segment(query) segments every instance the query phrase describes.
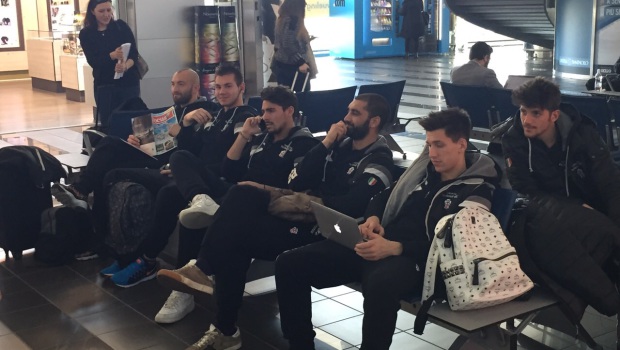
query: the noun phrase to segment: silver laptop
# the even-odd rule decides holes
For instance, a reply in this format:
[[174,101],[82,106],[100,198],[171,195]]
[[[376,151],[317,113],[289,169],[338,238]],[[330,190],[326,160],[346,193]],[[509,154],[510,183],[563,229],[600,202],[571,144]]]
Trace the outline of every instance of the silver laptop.
[[535,76],[517,75],[509,75],[506,82],[504,86],[505,89],[513,90],[518,88],[522,85],[531,80],[535,78]]
[[363,241],[362,237],[359,232],[358,224],[357,220],[337,211],[315,202],[311,202],[311,206],[316,218],[322,235],[326,238],[353,250],[356,244]]

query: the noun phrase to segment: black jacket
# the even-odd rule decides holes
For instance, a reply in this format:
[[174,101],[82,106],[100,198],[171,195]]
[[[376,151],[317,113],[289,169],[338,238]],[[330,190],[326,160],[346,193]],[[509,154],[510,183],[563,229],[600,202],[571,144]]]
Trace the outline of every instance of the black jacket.
[[513,125],[502,138],[502,146],[507,165],[507,174],[513,189],[531,197],[551,195],[560,201],[579,204],[586,203],[609,217],[620,227],[620,171],[613,161],[607,147],[599,135],[592,120],[580,114],[572,105],[562,104],[560,117],[556,123],[556,127],[561,137],[563,160],[562,164],[556,164],[550,159],[547,147],[539,140],[530,140],[524,136],[520,116],[515,116]]
[[267,133],[257,136],[246,146],[240,159],[234,161],[225,156],[222,166],[222,174],[228,182],[235,183],[241,181],[251,181],[279,188],[287,188],[288,177],[295,164],[302,160],[305,154],[320,141],[316,140],[307,128],[293,127],[289,133],[288,137],[282,140],[273,143],[273,136]]
[[[620,173],[611,159],[608,149],[599,136],[592,121],[575,110],[572,106],[562,104],[561,115],[556,124],[562,144],[560,165],[553,161],[549,155],[548,148],[540,140],[530,140],[524,136],[520,116],[515,116],[513,125],[503,137],[502,142],[509,180],[514,189],[530,197],[530,204],[519,228],[511,231],[509,237],[513,241],[521,260],[524,271],[536,281],[550,288],[568,304],[577,320],[583,312],[583,305],[589,304],[602,313],[610,315],[616,313],[620,304],[620,298],[612,280],[605,274],[604,269],[610,263],[609,258],[620,246]],[[583,207],[584,203],[590,205],[594,210]]]
[[[80,32],[79,39],[88,63],[93,69],[94,84],[95,88],[102,85],[129,86],[134,86],[139,85],[139,77],[136,65],[138,54],[134,35],[128,25],[123,20],[112,20],[105,31],[99,32],[96,24],[83,28]],[[122,78],[118,79],[114,79],[116,60],[112,60],[109,55],[113,51],[125,43],[131,43],[131,47],[127,58],[134,60],[134,66],[125,72]]]
[[49,187],[50,182],[57,182],[62,178],[66,178],[67,174],[60,162],[52,155],[37,147],[31,146],[12,146],[0,148],[0,171],[15,170],[20,174],[27,176],[34,186],[38,188]]
[[[402,243],[403,248],[402,255],[413,256],[420,269],[424,269],[437,222],[444,216],[458,212],[462,203],[466,201],[473,202],[490,209],[491,205],[492,192],[499,181],[500,174],[494,161],[488,156],[478,153],[466,153],[468,169],[457,178],[449,181],[441,182],[441,186],[423,213],[417,213],[416,217],[425,218],[424,223],[409,221],[414,214],[401,209],[408,207],[407,202],[415,197],[433,169],[428,156],[428,148],[425,148],[420,156],[399,179],[395,186],[381,192],[372,199],[367,209],[365,217],[375,216],[379,217],[385,230],[385,238]],[[423,228],[419,230],[413,229],[413,225]]]
[[311,189],[311,194],[321,197],[325,205],[354,218],[361,217],[364,213],[368,203],[373,196],[388,187],[392,182],[393,157],[384,137],[380,136],[375,142],[362,150],[352,150],[352,141],[349,137],[335,147],[328,149],[320,143],[307,153],[302,161],[296,165],[289,177],[289,188],[295,191],[303,191]]
[[[206,125],[193,124],[186,127],[182,126],[177,138],[179,148],[189,151],[200,158],[207,165],[218,165],[212,169],[220,170],[222,161],[226,156],[228,150],[235,141],[238,128],[242,126],[245,120],[249,117],[259,114],[255,109],[249,106],[244,105],[226,110],[222,109],[216,112],[211,109],[207,109],[214,117],[213,123]],[[195,103],[187,106],[186,114],[198,108],[205,108],[199,106],[195,108]]]

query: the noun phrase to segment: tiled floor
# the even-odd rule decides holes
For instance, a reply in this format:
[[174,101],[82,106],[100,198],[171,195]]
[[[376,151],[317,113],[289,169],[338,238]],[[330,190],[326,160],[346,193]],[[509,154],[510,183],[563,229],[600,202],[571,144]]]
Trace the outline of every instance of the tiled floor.
[[[10,260],[0,263],[0,289],[3,298],[0,302],[0,349],[182,349],[198,339],[214,317],[214,304],[209,298],[199,299],[197,309],[180,322],[170,325],[158,325],[152,319],[169,294],[153,280],[128,289],[118,288],[98,275],[98,271],[109,264],[110,260],[96,260],[55,267],[40,265],[28,253],[22,261]],[[84,127],[65,128],[74,125],[83,125],[91,119],[90,111],[82,105],[65,101],[63,95],[32,91],[28,80],[0,83],[0,99],[4,103],[10,99],[14,110],[0,109],[0,143],[39,145],[54,154],[78,152],[81,147],[80,131]],[[408,117],[424,115],[445,106],[438,81],[448,79],[450,68],[467,60],[460,55],[454,58],[436,56],[410,60],[398,58],[357,61],[337,60],[327,57],[318,59],[320,76],[313,84],[314,90],[408,79],[398,114]],[[347,349],[359,346],[361,337],[362,295],[346,286],[313,291],[313,321],[317,329],[317,349]],[[279,328],[277,300],[274,292],[261,295],[246,297],[239,318],[245,350],[287,349]],[[457,335],[435,325],[428,325],[423,337],[415,336],[412,331],[414,316],[401,310],[391,349],[447,349]],[[519,47],[496,48],[491,63],[502,82],[511,74],[534,74],[551,76],[550,61],[526,61]],[[605,349],[615,349],[616,320],[588,310],[583,321],[587,329]],[[527,335],[556,349],[587,349],[584,345],[563,334],[536,326],[525,329]],[[408,128],[410,135],[395,136],[396,140],[407,152],[410,161],[424,145],[419,126],[413,122]],[[556,79],[563,90],[582,91],[584,80]],[[31,109],[38,101],[44,101],[52,112]],[[20,91],[10,97],[6,91]]]

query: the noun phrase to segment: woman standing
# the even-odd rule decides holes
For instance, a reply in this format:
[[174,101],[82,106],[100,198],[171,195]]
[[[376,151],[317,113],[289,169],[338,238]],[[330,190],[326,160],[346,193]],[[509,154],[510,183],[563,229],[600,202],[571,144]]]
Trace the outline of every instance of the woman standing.
[[409,56],[418,57],[419,43],[419,38],[424,35],[425,27],[424,21],[422,16],[423,6],[422,0],[404,0],[399,10],[399,14],[403,17],[401,30],[399,36],[405,38],[405,59]]
[[[103,127],[107,127],[109,117],[113,110],[126,100],[140,96],[139,74],[134,66],[138,55],[134,36],[131,30],[123,20],[114,20],[111,0],[90,0],[88,4],[83,28],[79,33],[80,42],[89,65],[93,68],[95,99],[97,105],[98,117]],[[123,54],[120,46],[125,43],[130,43],[131,45],[127,60],[123,60]],[[122,78],[114,79],[115,73],[123,73]]]
[[[274,52],[274,67],[278,85],[290,86],[297,71],[304,74],[299,74],[293,90],[296,91],[301,91],[307,74],[312,74],[308,54],[310,38],[304,23],[306,0],[287,0],[279,7],[279,16],[276,22]],[[305,90],[310,91],[310,84],[309,80]]]

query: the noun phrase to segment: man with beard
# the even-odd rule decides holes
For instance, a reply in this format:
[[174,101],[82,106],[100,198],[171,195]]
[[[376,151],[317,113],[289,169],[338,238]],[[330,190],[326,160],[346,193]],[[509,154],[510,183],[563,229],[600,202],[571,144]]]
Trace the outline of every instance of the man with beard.
[[290,350],[306,350],[315,349],[314,340],[315,335],[312,319],[311,287],[322,289],[358,281],[362,287],[364,315],[363,320],[361,350],[389,350],[394,332],[401,298],[414,293],[421,294],[423,283],[423,273],[433,235],[433,230],[439,220],[446,215],[456,213],[466,204],[490,208],[493,185],[499,180],[493,159],[479,153],[466,153],[471,124],[466,112],[455,108],[431,113],[419,122],[426,132],[426,146],[423,152],[399,179],[397,183],[373,197],[366,209],[364,222],[359,225],[360,238],[365,240],[357,244],[353,250],[328,239],[282,253],[276,260],[276,279],[281,325],[284,337],[289,340]]
[[[168,163],[170,156],[177,148],[153,158],[143,156],[131,150],[127,151],[128,144],[140,148],[140,139],[133,135],[129,135],[126,143],[117,137],[109,136],[104,137],[98,144],[96,149],[91,156],[86,167],[79,172],[80,177],[70,185],[56,184],[52,187],[52,193],[58,201],[67,206],[77,206],[86,207],[86,199],[91,192],[97,193],[101,190],[104,177],[110,170],[124,168],[145,168],[156,169]],[[183,69],[174,73],[171,80],[171,94],[173,99],[176,116],[180,124],[185,119],[193,119],[193,115],[204,115],[216,112],[219,106],[199,95],[200,84],[198,74],[190,69]],[[175,125],[170,130],[171,135],[177,137],[181,128]],[[183,149],[183,145],[179,144],[179,149]]]
[[[161,270],[158,274],[158,280],[163,284],[180,291],[196,294],[213,294],[216,285],[217,312],[215,322],[192,348],[203,349],[210,345],[217,349],[238,349],[241,345],[240,332],[236,325],[238,311],[241,307],[247,270],[253,258],[273,260],[282,252],[321,240],[312,222],[284,219],[271,214],[268,210],[275,189],[256,182],[245,181],[230,189],[222,203],[208,231],[197,260],[178,270]],[[344,120],[332,125],[324,140],[306,153],[304,158],[289,174],[288,186],[295,191],[308,191],[327,206],[343,212],[352,217],[361,217],[370,198],[391,184],[392,154],[379,131],[390,115],[389,105],[382,96],[375,94],[363,94],[356,97],[349,105],[349,111]],[[304,197],[299,204],[304,208],[309,206],[310,198]],[[267,112],[271,107],[264,103],[263,107]],[[246,138],[245,129],[240,135]],[[213,284],[213,274],[217,283]]]
[[498,88],[504,88],[499,82],[494,71],[488,67],[493,50],[491,46],[484,42],[476,42],[471,48],[469,56],[470,61],[464,65],[453,69],[451,72],[451,82],[455,84],[466,85],[484,86]]
[[[169,168],[160,169],[116,169],[109,172],[102,181],[108,190],[112,184],[122,181],[129,181],[141,184],[149,190],[155,199],[154,207],[155,219],[149,226],[147,235],[135,252],[122,256],[118,256],[115,262],[101,271],[102,275],[111,277],[112,282],[121,287],[129,287],[154,277],[157,270],[156,257],[165,247],[169,237],[174,231],[177,221],[177,214],[187,205],[187,200],[180,195],[176,185],[180,180]],[[216,113],[199,108],[189,112],[181,110],[183,116],[177,136],[179,148],[173,155],[177,153],[187,154],[195,158],[202,167],[210,169],[219,177],[219,172],[213,171],[220,168],[227,151],[237,138],[238,128],[249,117],[256,115],[257,111],[251,107],[243,105],[243,94],[245,87],[241,73],[237,68],[230,66],[221,66],[216,70],[215,85],[215,95],[222,108]],[[185,99],[189,90],[192,96],[198,93],[200,84],[196,72],[187,69],[180,72],[181,76],[190,75],[190,81],[173,79],[173,96],[179,100]],[[96,199],[95,206],[106,202],[107,194]]]

